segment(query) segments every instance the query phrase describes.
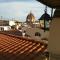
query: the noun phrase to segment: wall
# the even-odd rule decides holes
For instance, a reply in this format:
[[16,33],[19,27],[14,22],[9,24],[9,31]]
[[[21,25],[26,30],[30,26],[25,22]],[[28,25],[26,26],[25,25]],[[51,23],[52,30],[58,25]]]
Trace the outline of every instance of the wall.
[[50,29],[50,34],[48,42],[49,42],[48,47],[49,45],[48,49],[49,51],[55,54],[60,54],[60,18],[56,17],[58,18],[54,18],[51,24]]

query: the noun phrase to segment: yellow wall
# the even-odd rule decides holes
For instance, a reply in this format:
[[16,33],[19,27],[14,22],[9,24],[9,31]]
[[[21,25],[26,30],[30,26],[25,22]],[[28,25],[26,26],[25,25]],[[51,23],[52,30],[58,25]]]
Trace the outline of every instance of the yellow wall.
[[48,50],[53,53],[58,54],[60,54],[60,18],[54,18],[51,24],[50,29],[50,34],[48,42],[49,42],[48,45]]

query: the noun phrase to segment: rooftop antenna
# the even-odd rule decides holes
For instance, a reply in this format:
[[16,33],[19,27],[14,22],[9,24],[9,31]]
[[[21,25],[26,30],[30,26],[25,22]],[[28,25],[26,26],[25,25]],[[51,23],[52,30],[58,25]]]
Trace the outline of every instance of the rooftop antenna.
[[1,16],[1,21],[3,17],[4,16]]

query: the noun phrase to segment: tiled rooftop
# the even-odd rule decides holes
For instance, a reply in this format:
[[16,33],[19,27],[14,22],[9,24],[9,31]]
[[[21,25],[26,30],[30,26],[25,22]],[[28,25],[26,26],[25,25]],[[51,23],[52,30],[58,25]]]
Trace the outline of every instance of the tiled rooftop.
[[0,60],[37,60],[34,58],[36,58],[43,52],[47,49],[47,44],[41,43],[43,42],[39,42],[29,39],[31,40],[27,39],[20,38],[13,36],[2,34],[0,34]]

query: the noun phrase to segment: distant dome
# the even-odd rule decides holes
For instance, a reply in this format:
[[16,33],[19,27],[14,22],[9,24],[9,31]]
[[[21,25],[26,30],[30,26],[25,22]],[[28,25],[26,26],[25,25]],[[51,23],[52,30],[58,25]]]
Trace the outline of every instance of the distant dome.
[[45,13],[40,17],[39,21],[40,20],[44,20],[44,19],[48,21],[52,19],[51,18],[49,14]]
[[29,13],[26,19],[27,22],[34,22],[35,21],[35,17],[30,11],[30,15]]

